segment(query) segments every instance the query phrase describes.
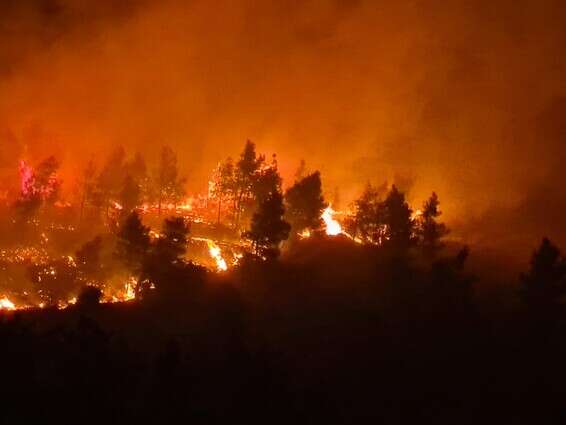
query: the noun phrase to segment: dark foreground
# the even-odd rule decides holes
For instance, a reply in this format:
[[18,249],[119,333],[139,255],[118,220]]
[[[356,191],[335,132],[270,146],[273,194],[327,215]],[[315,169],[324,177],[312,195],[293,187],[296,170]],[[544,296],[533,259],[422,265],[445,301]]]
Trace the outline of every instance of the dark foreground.
[[376,259],[370,249],[343,250],[339,245],[311,256],[304,254],[273,265],[249,263],[227,276],[206,276],[206,281],[178,283],[184,288],[174,299],[156,297],[137,303],[72,307],[63,311],[49,310],[3,314],[0,326],[2,381],[0,388],[0,422],[8,424],[48,423],[181,423],[348,424],[371,423],[396,424],[537,424],[566,423],[566,312],[560,307],[534,311],[509,302],[504,305],[494,298],[485,301],[474,290],[474,280],[462,271],[455,259],[433,267],[383,256]]

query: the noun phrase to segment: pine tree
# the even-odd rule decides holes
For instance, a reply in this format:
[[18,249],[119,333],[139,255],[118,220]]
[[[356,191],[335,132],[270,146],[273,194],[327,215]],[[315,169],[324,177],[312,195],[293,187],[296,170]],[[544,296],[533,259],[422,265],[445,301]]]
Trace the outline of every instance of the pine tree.
[[433,258],[436,254],[444,245],[440,239],[450,232],[449,231],[444,223],[438,223],[437,219],[442,213],[439,209],[439,202],[437,194],[433,192],[430,198],[424,202],[421,213],[417,218],[417,234],[424,253],[428,258]]
[[234,216],[235,224],[235,228],[239,227],[241,217],[244,207],[250,199],[253,181],[255,173],[261,166],[265,159],[262,155],[256,155],[255,144],[248,140],[247,140],[243,151],[240,156],[240,158],[236,165],[235,176]]
[[259,206],[258,210],[253,216],[250,230],[244,235],[252,241],[254,251],[260,255],[275,257],[279,254],[279,246],[282,241],[288,238],[291,226],[283,218],[285,210],[281,193],[276,192],[269,195]]
[[143,225],[139,215],[136,211],[132,211],[121,224],[118,230],[117,253],[118,258],[122,261],[131,272],[136,273],[140,271],[142,263],[150,248],[149,228]]
[[413,235],[414,223],[411,217],[412,211],[405,199],[405,195],[401,192],[393,185],[387,197],[381,206],[381,212],[385,228],[384,230],[386,243],[394,248],[402,251],[409,247],[413,241]]
[[286,191],[285,196],[287,207],[287,212],[286,217],[292,225],[294,233],[299,233],[306,229],[312,230],[316,230],[320,228],[322,223],[321,218],[322,212],[328,205],[325,201],[322,192],[322,185],[319,171],[315,171],[297,182],[290,188]]
[[533,253],[530,265],[529,273],[521,275],[521,283],[522,289],[521,294],[524,302],[531,307],[536,308],[545,308],[557,303],[562,296],[566,295],[566,261],[561,255],[559,248],[554,245],[548,238],[543,238],[542,242],[539,248]]

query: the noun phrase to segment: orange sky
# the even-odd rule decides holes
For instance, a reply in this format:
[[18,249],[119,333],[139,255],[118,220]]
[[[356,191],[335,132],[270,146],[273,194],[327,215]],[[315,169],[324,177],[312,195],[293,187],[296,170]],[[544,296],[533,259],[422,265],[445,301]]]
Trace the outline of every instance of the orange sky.
[[256,1],[246,0],[192,1],[6,0],[0,4],[0,167],[6,174],[15,173],[17,157],[24,155],[37,160],[53,152],[61,158],[66,176],[81,167],[90,154],[101,157],[106,149],[120,143],[151,158],[162,143],[176,147],[192,191],[204,187],[209,170],[224,156],[237,154],[248,137],[266,154],[276,152],[285,175],[290,175],[302,157],[310,169],[321,169],[328,193],[338,186],[344,200],[352,199],[367,180],[411,182],[409,198],[418,204],[433,189],[439,193],[446,219],[472,239],[485,240],[507,238],[510,224],[531,244],[545,233],[566,243],[566,227],[562,215],[566,202],[561,166],[566,150],[566,56],[566,6],[561,0],[404,1],[292,0]]

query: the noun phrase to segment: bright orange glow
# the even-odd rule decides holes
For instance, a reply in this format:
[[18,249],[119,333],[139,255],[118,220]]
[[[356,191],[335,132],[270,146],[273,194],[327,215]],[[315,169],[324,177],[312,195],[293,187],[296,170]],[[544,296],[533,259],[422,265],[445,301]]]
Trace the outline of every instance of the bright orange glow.
[[321,218],[324,222],[326,226],[326,234],[330,236],[335,236],[343,233],[340,223],[333,218],[335,212],[330,205],[323,211]]
[[225,271],[228,269],[226,261],[223,258],[221,254],[221,250],[219,246],[213,241],[211,240],[207,240],[207,243],[210,255],[213,257],[216,262],[216,266],[218,271]]
[[0,310],[16,310],[16,305],[5,296],[4,297],[0,299]]

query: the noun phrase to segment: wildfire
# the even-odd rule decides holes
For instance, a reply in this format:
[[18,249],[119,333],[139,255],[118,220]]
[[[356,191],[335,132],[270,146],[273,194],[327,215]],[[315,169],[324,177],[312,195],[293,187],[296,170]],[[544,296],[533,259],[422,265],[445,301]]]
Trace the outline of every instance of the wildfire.
[[16,305],[5,296],[4,297],[0,299],[0,310],[16,310]]
[[323,212],[321,217],[325,224],[326,228],[326,234],[330,236],[335,236],[343,233],[340,223],[333,218],[335,212],[330,205],[323,211]]
[[218,271],[226,271],[228,267],[226,262],[223,258],[221,254],[221,250],[219,246],[213,241],[211,240],[207,240],[207,243],[210,255],[213,257],[216,262],[216,266]]

